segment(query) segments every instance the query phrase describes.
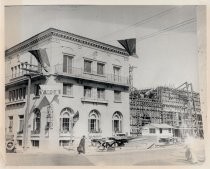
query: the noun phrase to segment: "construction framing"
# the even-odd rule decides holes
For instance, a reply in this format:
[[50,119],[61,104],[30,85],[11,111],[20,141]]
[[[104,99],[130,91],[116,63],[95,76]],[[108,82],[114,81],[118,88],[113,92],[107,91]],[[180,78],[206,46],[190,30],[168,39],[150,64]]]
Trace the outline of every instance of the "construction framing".
[[203,137],[203,130],[202,115],[200,105],[200,98],[199,93],[194,92],[191,83],[185,82],[177,88],[167,87],[158,87],[154,89],[150,89],[138,90],[134,89],[130,91],[130,109],[131,135],[141,135],[143,126],[150,123],[156,123],[160,124],[164,123],[170,125],[174,127],[173,133],[174,137],[184,137],[188,134],[195,136]]

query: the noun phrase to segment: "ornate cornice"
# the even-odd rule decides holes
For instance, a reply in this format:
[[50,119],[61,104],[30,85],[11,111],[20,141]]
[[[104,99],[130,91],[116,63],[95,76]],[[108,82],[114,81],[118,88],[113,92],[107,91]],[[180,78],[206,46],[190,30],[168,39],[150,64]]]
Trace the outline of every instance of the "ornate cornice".
[[129,54],[123,49],[104,43],[94,40],[84,37],[77,35],[64,31],[59,30],[54,28],[50,28],[46,30],[24,41],[12,47],[5,51],[5,55],[8,56],[13,54],[17,52],[23,51],[25,49],[35,45],[44,40],[50,37],[56,37],[69,40],[74,42],[90,46],[104,50],[110,52],[115,53],[126,56],[129,56]]
[[20,43],[12,47],[5,51],[5,55],[6,57],[13,54],[17,52],[20,52],[28,48],[33,46],[46,39],[50,37],[51,35],[52,37],[52,33],[47,30],[45,31],[40,33]]

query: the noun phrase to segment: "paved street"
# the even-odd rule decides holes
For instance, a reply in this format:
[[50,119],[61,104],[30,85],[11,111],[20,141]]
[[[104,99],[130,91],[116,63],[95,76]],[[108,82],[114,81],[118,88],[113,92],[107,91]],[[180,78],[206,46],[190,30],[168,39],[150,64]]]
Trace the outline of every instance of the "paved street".
[[[113,152],[88,153],[84,155],[79,155],[75,153],[55,154],[45,154],[41,153],[35,154],[7,154],[7,165],[36,165],[34,166],[41,165],[55,165],[59,166],[76,165],[84,166],[85,165],[89,166],[94,165],[101,165],[99,166],[108,165],[193,165],[185,160],[183,146],[169,146],[171,147],[146,150],[128,150],[130,151],[117,150]],[[204,152],[201,147],[196,153],[199,161],[197,165],[201,165],[204,161]]]
[[41,165],[46,166],[48,165],[53,166],[53,165],[60,166],[66,166],[70,165],[75,166],[86,166],[95,165],[89,161],[86,156],[75,154],[45,154],[39,153],[37,154],[7,154],[7,160],[6,165],[13,165],[34,166],[32,165],[37,166]]

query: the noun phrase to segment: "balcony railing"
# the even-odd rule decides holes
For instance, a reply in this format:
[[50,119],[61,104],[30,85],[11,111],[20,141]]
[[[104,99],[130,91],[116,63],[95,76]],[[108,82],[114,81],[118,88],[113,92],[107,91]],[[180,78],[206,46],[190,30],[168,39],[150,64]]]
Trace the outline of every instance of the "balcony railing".
[[71,134],[70,130],[60,130],[59,132],[59,136],[62,137],[70,137],[71,135]]
[[18,99],[12,100],[12,99],[6,102],[5,105],[7,106],[15,104],[21,104],[26,102],[26,99],[24,98],[20,98],[22,99]]
[[98,73],[93,71],[89,72],[85,72],[84,69],[80,68],[71,67],[67,67],[64,71],[63,66],[63,64],[57,64],[59,65],[55,65],[55,73],[57,74],[69,76],[77,78],[85,79],[90,80],[102,82],[114,84],[129,86],[129,81],[128,77],[117,76],[112,74],[98,74]]
[[88,137],[92,139],[97,138],[101,138],[102,136],[102,131],[100,130],[98,131],[91,131],[88,133]]
[[22,137],[23,135],[23,130],[17,132],[17,137]]
[[[33,65],[26,63],[23,63],[19,64],[19,66],[14,66],[13,69],[13,71],[12,69],[10,74],[9,72],[9,74],[5,76],[5,82],[6,84],[12,82],[21,80],[25,80],[27,78],[24,75],[30,74],[35,75],[40,75],[42,72],[42,68],[41,66]],[[14,67],[16,67],[16,69],[14,69]]]
[[32,130],[31,132],[31,136],[39,136],[40,134],[40,130],[38,129],[36,130]]
[[82,100],[80,101],[85,102],[90,102],[95,103],[108,104],[108,101],[104,99],[100,98],[84,97],[80,99]]

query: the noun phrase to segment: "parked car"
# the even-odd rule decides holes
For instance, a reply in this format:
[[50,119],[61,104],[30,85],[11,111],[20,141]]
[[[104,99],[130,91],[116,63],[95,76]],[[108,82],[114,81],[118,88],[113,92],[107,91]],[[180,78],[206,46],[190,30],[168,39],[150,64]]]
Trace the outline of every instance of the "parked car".
[[9,153],[15,152],[15,141],[13,140],[8,140],[10,141],[6,141],[6,152]]
[[6,152],[9,153],[15,152],[15,144],[14,135],[6,135],[6,145],[5,143],[6,148]]

